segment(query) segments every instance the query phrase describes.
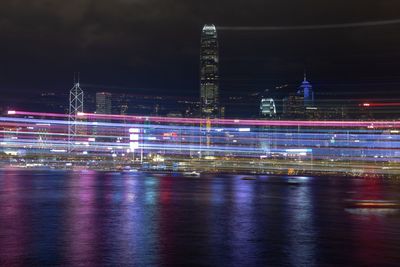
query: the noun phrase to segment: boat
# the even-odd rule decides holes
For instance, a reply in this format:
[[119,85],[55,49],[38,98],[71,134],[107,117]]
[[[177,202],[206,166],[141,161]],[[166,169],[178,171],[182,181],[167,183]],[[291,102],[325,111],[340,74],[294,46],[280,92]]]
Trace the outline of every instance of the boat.
[[256,180],[257,178],[256,177],[246,176],[241,178],[243,180]]
[[125,166],[122,171],[122,173],[135,173],[139,171],[137,169],[133,169],[129,166]]
[[400,203],[391,201],[381,200],[348,200],[347,203],[347,207],[350,208],[369,209],[399,209],[400,207]]
[[185,175],[183,176],[195,177],[199,177],[201,174],[199,172],[193,171],[191,172],[186,172],[182,173]]

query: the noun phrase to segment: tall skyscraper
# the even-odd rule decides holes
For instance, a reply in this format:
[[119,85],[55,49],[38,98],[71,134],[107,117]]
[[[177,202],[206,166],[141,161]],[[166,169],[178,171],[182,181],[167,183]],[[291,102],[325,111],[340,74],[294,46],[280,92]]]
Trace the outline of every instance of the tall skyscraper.
[[304,105],[305,107],[309,107],[314,105],[314,94],[312,85],[307,80],[306,74],[304,71],[304,79],[301,85],[299,86],[298,91],[298,95],[303,96],[304,98]]
[[[96,93],[96,114],[112,114],[112,94],[107,92],[100,92]],[[112,129],[108,129],[104,132],[104,128],[95,126],[94,128],[93,126],[93,135],[96,136],[96,140],[98,141],[105,142],[112,142],[116,140],[103,136],[111,136],[113,135],[113,131]],[[110,120],[108,119],[102,119],[96,121],[105,122],[110,122]]]
[[220,110],[219,109],[219,72],[218,63],[219,59],[218,50],[218,44],[216,27],[211,24],[206,24],[203,28],[201,38],[200,61],[200,94],[201,112],[201,116],[205,118],[212,118],[219,117]]
[[111,97],[112,97],[111,93],[103,92],[99,92],[97,93],[96,94],[96,113],[99,114],[111,114],[111,110],[112,106]]
[[74,76],[74,87],[70,90],[69,99],[69,106],[68,129],[68,151],[70,152],[74,150],[74,143],[77,136],[81,134],[84,134],[85,130],[83,126],[78,123],[82,121],[82,119],[78,117],[80,113],[83,113],[84,101],[84,91],[80,88],[79,79],[79,73],[77,82]]

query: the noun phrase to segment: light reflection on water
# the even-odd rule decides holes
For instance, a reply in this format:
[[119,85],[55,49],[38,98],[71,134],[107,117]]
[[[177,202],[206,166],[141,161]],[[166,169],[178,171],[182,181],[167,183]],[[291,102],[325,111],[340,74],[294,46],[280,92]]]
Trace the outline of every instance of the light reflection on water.
[[[289,245],[289,249],[288,247],[290,261],[292,265],[309,266],[316,266],[316,254],[315,256],[316,235],[314,223],[313,203],[311,198],[313,193],[309,191],[313,188],[309,186],[298,186],[288,196],[288,201],[289,213],[288,217]],[[301,180],[308,180],[307,178],[301,177]]]
[[70,264],[74,264],[80,262],[85,263],[92,262],[96,263],[96,249],[92,244],[97,243],[96,226],[97,221],[95,217],[96,215],[96,200],[95,196],[96,184],[96,173],[85,173],[78,174],[72,173],[70,177],[66,179],[68,192],[66,192],[67,196],[66,203],[68,208],[65,211],[65,229],[66,233],[71,233],[65,235],[66,243],[65,261]]
[[113,174],[90,172],[31,172],[15,170],[2,170],[0,177],[0,266],[51,265],[74,266],[178,266],[267,266],[318,266],[322,265],[343,266],[361,266],[396,265],[400,259],[398,252],[400,248],[400,216],[398,212],[374,212],[371,208],[364,212],[355,212],[347,200],[361,201],[366,200],[400,202],[399,185],[383,180],[353,180],[346,178],[281,177],[265,176],[244,180],[239,176],[187,178],[178,175],[124,174]]

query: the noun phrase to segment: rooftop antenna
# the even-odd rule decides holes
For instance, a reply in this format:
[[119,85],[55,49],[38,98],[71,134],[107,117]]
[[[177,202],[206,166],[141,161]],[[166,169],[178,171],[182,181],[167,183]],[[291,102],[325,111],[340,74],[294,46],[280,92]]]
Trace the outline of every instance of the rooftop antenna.
[[80,78],[80,72],[74,72],[74,85],[78,84],[79,86]]

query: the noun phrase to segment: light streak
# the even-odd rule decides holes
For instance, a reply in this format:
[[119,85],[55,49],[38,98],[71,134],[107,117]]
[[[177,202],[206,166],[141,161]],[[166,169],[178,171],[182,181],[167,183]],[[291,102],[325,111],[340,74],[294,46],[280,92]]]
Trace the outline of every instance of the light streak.
[[393,19],[391,20],[369,21],[360,22],[344,23],[329,24],[307,25],[285,26],[258,26],[260,27],[252,26],[238,26],[230,27],[226,26],[218,27],[218,30],[229,31],[283,31],[306,30],[311,30],[334,29],[339,29],[361,27],[382,26],[400,24],[400,19]]
[[[242,170],[260,172],[272,170],[281,172],[289,168],[305,172],[331,172],[387,174],[400,174],[400,125],[398,121],[278,121],[226,119],[211,119],[211,128],[201,127],[206,120],[197,118],[181,118],[105,115],[85,113],[77,123],[84,129],[73,139],[74,153],[67,153],[68,141],[68,117],[64,114],[24,112],[16,111],[9,117],[0,117],[0,151],[4,152],[6,156],[0,156],[1,162],[10,162],[10,157],[15,157],[12,164],[25,164],[21,159],[37,160],[41,164],[65,167],[68,162],[72,166],[81,165],[97,168],[116,168],[116,166],[138,164],[139,154],[143,159],[143,167],[152,164],[154,158],[164,160],[155,162],[153,168],[170,168],[175,163],[184,163],[177,166],[189,166],[206,170],[233,171]],[[36,115],[46,119],[35,119]],[[208,137],[210,142],[206,145]]]
[[380,103],[364,103],[363,106],[366,107],[396,107],[400,106],[400,102],[382,102]]
[[[371,125],[383,128],[387,127],[392,128],[400,128],[400,121],[307,121],[301,120],[297,121],[279,120],[255,120],[221,119],[210,119],[211,125],[241,125],[264,126],[291,126],[314,127],[367,127]],[[147,117],[141,116],[119,115],[96,114],[92,113],[84,113],[85,117],[89,119],[100,119],[119,120],[130,121],[147,122],[174,123],[183,124],[187,123],[192,124],[206,124],[208,120],[199,118],[183,118],[161,117]],[[64,117],[69,116],[64,114],[29,112],[14,111],[16,115],[46,116],[49,117]],[[80,124],[84,124],[84,122],[79,122]]]

